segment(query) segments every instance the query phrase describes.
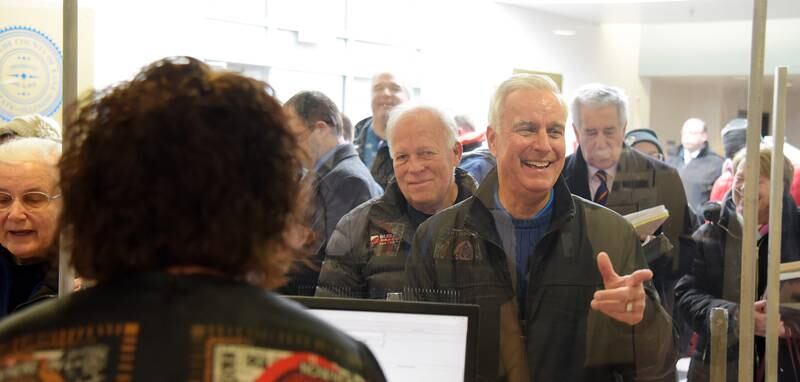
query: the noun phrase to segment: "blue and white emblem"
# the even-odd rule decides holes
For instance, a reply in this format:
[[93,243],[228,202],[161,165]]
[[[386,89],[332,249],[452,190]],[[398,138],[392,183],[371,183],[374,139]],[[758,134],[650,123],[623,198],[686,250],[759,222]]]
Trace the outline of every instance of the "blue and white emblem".
[[62,57],[61,52],[54,42],[45,34],[31,27],[17,26],[0,28],[0,120],[9,121],[15,116],[27,114],[39,114],[47,116],[53,115],[59,108],[62,102]]

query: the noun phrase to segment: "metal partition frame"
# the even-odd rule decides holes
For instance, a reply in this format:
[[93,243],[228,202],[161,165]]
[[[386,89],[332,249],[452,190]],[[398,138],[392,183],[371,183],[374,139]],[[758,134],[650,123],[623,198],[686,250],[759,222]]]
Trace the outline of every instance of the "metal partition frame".
[[[63,60],[62,129],[62,136],[65,136],[65,131],[71,118],[69,114],[71,108],[77,99],[78,87],[77,77],[78,45],[78,0],[63,0]],[[64,247],[63,234],[59,251],[59,296],[63,296],[72,292],[74,285],[74,272],[70,265],[70,254]],[[68,142],[65,138],[62,143],[65,149]]]

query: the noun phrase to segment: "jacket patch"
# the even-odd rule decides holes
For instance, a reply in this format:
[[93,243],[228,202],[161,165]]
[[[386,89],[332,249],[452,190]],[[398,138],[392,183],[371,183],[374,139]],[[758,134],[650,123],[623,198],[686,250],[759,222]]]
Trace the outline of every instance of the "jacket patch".
[[472,244],[468,241],[462,241],[456,245],[453,256],[456,260],[463,261],[472,261],[474,258],[474,250]]
[[364,378],[341,367],[337,364],[317,354],[308,352],[296,352],[284,350],[243,345],[220,345],[213,346],[211,374],[206,376],[206,380],[214,381],[242,380],[263,382],[282,381],[306,381],[323,382],[327,381],[356,382],[363,382]]
[[390,233],[381,234],[371,235],[369,239],[370,247],[376,256],[394,256],[396,255],[402,240],[401,236]]
[[455,229],[446,234],[439,244],[435,244],[434,255],[434,259],[439,259],[452,258],[458,261],[468,261],[481,260],[482,258],[480,251],[480,247],[476,248],[476,243],[478,239],[475,232],[459,229]]
[[380,234],[378,235],[372,235],[370,238],[370,243],[372,247],[382,246],[393,245],[400,242],[400,238],[399,238],[393,234]]

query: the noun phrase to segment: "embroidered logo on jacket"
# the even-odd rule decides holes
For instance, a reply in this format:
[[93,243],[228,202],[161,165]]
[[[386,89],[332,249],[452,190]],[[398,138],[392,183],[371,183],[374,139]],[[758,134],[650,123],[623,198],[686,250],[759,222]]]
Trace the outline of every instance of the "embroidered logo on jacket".
[[397,237],[393,234],[379,234],[370,236],[370,243],[372,247],[382,246],[393,245],[400,242],[400,238]]

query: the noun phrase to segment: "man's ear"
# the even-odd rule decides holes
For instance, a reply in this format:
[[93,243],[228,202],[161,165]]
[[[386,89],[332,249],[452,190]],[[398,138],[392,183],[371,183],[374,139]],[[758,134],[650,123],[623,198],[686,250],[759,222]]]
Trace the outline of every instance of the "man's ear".
[[456,165],[457,167],[460,162],[463,154],[463,147],[461,143],[457,141],[456,140],[455,146],[454,144],[453,150],[456,156]]
[[496,133],[495,129],[492,125],[488,125],[486,131],[486,135],[489,148],[489,149],[492,154],[492,155],[496,157]]
[[328,129],[330,126],[326,123],[322,121],[316,121],[313,125],[313,130],[326,129]]
[[579,129],[573,122],[572,125],[573,131],[575,135],[576,141],[577,139],[579,143],[580,141],[579,137],[580,137],[579,133]]

